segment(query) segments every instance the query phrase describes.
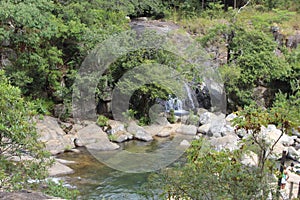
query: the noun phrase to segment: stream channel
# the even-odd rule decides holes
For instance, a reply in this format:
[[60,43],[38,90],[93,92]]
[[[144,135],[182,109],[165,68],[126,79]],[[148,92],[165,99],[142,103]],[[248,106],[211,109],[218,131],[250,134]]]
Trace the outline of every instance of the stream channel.
[[[89,199],[100,200],[137,200],[150,199],[142,194],[150,192],[155,195],[160,192],[160,188],[154,188],[151,192],[143,189],[148,180],[148,178],[152,172],[144,173],[127,173],[113,169],[100,162],[85,148],[80,148],[81,153],[67,152],[59,155],[58,158],[76,162],[73,164],[67,164],[76,172],[74,173],[60,177],[64,182],[80,191],[80,195],[78,199],[91,200]],[[143,153],[153,152],[159,149],[161,149],[168,145],[168,144],[172,138],[159,138],[161,139],[156,139],[150,142],[143,142],[135,140],[126,142],[121,144],[121,148],[130,152],[140,153],[145,152]],[[183,155],[175,162],[184,162]],[[158,199],[157,194],[153,199]]]

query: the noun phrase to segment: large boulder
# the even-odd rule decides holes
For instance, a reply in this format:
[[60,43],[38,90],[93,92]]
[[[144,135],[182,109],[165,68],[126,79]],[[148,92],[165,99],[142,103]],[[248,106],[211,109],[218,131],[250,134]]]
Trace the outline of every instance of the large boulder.
[[210,144],[218,150],[225,149],[233,150],[238,148],[238,137],[233,135],[225,135],[227,136],[216,138],[211,138],[213,139],[209,140]]
[[200,124],[206,124],[210,123],[217,118],[217,117],[218,116],[213,113],[207,111],[205,112],[200,114],[199,119]]
[[176,132],[179,133],[187,135],[196,135],[197,133],[197,127],[193,125],[181,125],[180,127],[176,129]]
[[74,140],[76,139],[76,135],[70,134],[66,134],[59,124],[58,119],[48,116],[44,116],[43,120],[38,120],[36,124],[37,131],[40,135],[39,139],[40,141],[45,143],[45,149],[49,151],[52,155],[57,154],[69,149],[75,148]]
[[99,150],[114,150],[120,147],[117,144],[110,142],[106,133],[98,126],[94,123],[95,124],[91,124],[78,131],[78,136],[80,140],[88,149]]
[[54,176],[59,176],[63,175],[70,174],[74,173],[74,170],[67,166],[61,163],[56,161],[48,170],[49,176],[53,177]]
[[134,122],[130,122],[128,127],[127,128],[127,132],[131,133],[134,137],[135,138],[142,141],[147,141],[145,142],[153,140],[152,134],[146,131],[143,127],[139,126]]

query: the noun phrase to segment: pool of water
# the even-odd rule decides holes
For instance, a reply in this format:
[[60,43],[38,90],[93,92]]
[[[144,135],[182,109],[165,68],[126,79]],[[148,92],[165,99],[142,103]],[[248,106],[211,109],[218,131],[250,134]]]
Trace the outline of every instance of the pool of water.
[[[113,169],[100,162],[84,148],[80,148],[81,153],[68,152],[60,155],[58,157],[66,160],[75,161],[75,164],[67,164],[76,172],[61,178],[67,183],[75,187],[80,191],[80,195],[79,199],[91,199],[100,200],[104,199],[119,200],[138,200],[149,199],[149,196],[145,196],[144,194],[150,191],[145,190],[145,185],[148,181],[148,178],[151,172],[143,173],[127,173]],[[151,152],[164,147],[170,139],[162,139],[149,142],[131,141],[122,144],[121,148],[131,152]],[[155,194],[155,190],[160,191],[160,187],[150,192]],[[155,199],[159,199],[156,195]]]

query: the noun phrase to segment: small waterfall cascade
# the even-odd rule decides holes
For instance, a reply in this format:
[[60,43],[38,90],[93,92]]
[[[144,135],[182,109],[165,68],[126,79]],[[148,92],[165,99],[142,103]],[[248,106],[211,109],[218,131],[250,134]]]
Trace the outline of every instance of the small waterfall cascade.
[[184,83],[184,86],[187,93],[187,97],[189,98],[186,99],[187,103],[185,104],[190,105],[186,107],[191,107],[191,109],[195,109],[195,104],[193,98],[192,92],[190,87],[189,87],[187,83]]
[[165,109],[168,113],[171,110],[177,111],[179,110],[183,110],[182,107],[182,101],[176,97],[174,98],[171,97],[171,95],[169,95],[169,99],[165,102]]

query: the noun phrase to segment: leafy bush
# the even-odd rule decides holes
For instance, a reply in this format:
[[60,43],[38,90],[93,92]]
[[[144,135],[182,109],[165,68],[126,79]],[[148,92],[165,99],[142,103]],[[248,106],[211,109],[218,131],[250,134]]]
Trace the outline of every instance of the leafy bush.
[[[52,161],[48,159],[49,154],[43,150],[44,144],[38,141],[38,137],[33,121],[34,110],[31,109],[32,105],[30,106],[21,96],[21,91],[16,87],[10,85],[7,79],[4,75],[4,72],[0,70],[0,134],[0,184],[2,189],[7,190],[14,190],[28,188],[30,184],[26,182],[31,179],[38,180],[44,179],[47,176],[46,169]],[[25,158],[29,158],[20,160],[17,158]]]
[[97,119],[97,122],[96,123],[101,127],[107,126],[108,124],[108,120],[109,120],[106,116],[102,115],[99,115]]
[[167,120],[171,123],[175,123],[176,121],[175,113],[174,109],[171,109],[169,112],[169,114],[167,118]]
[[44,192],[49,195],[51,196],[64,198],[65,199],[76,200],[78,195],[79,195],[79,191],[74,189],[70,189],[64,186],[62,181],[59,181],[59,183],[55,183],[54,181],[46,181],[47,186]]

